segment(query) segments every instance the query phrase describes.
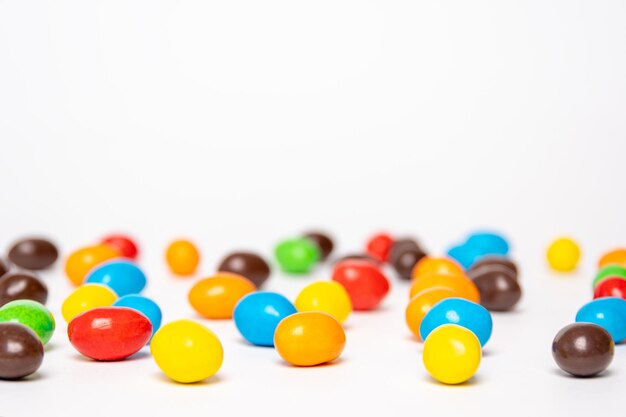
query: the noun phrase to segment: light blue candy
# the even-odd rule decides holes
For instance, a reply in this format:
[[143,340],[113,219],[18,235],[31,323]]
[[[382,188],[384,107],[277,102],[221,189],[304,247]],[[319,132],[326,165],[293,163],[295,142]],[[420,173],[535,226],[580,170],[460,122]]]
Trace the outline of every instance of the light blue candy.
[[255,345],[264,346],[274,346],[274,332],[280,321],[284,318],[292,314],[296,313],[296,309],[292,303],[282,295],[274,292],[264,291],[257,291],[247,295],[240,300],[235,307],[233,316],[236,327],[244,338],[249,342]]
[[601,326],[610,333],[615,343],[620,341],[626,339],[626,300],[616,297],[602,297],[594,300],[582,306],[576,315],[575,322],[584,322],[593,323]]
[[506,239],[502,235],[492,232],[481,232],[483,231],[470,234],[466,242],[466,246],[472,247],[482,252],[483,255],[492,254],[507,255],[509,251],[509,245]]
[[127,295],[120,298],[113,304],[115,306],[131,308],[138,311],[146,316],[152,324],[153,331],[153,335],[160,327],[162,319],[162,313],[160,307],[152,300],[143,296],[132,294],[131,295]]
[[466,269],[468,269],[476,260],[485,255],[483,251],[478,248],[464,244],[451,247],[447,253],[450,257],[454,259]]
[[420,336],[424,341],[435,328],[445,324],[455,324],[466,328],[475,334],[484,348],[491,336],[493,327],[491,314],[484,307],[480,305],[462,298],[458,298],[454,297],[445,299],[434,305],[428,312],[423,319],[420,326]]
[[119,297],[131,294],[138,294],[145,288],[147,280],[145,275],[141,269],[133,262],[125,260],[114,260],[102,264],[91,270],[86,278],[85,283],[94,283],[106,285],[116,292]]

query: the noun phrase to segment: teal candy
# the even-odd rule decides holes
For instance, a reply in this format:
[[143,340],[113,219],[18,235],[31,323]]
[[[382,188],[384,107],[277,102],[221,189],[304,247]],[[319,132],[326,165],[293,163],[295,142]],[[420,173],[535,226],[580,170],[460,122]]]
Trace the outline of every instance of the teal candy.
[[55,321],[53,316],[47,308],[38,302],[30,300],[15,300],[4,305],[0,310],[0,322],[12,322],[21,324],[26,326],[33,330],[39,337],[44,345],[49,341],[53,334],[55,329]]

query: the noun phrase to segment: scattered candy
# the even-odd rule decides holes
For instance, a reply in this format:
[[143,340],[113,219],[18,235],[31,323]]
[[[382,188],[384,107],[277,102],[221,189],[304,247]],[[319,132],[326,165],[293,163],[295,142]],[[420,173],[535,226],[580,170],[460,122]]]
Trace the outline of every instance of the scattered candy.
[[125,307],[133,309],[143,314],[148,318],[152,325],[152,334],[154,335],[161,325],[162,317],[162,313],[160,308],[156,302],[144,296],[133,294],[120,297],[113,305],[115,307]]
[[610,264],[601,268],[596,275],[593,282],[593,286],[594,288],[603,280],[607,278],[620,278],[626,280],[626,267],[619,265]]
[[332,275],[332,279],[342,285],[346,290],[350,298],[354,310],[360,310],[362,311],[375,309],[387,295],[390,289],[390,285],[388,280],[378,267],[368,261],[351,260],[347,260],[335,265]]
[[407,325],[415,337],[421,340],[420,329],[422,321],[431,308],[442,300],[453,297],[459,297],[459,293],[453,289],[445,287],[430,287],[418,293],[412,297],[405,311],[405,318]]
[[105,285],[114,290],[117,295],[122,296],[132,294],[138,294],[145,288],[147,281],[145,274],[135,263],[127,260],[112,260],[99,265],[89,272],[84,283],[99,284]]
[[474,333],[478,338],[483,348],[491,337],[493,325],[491,315],[485,308],[478,304],[461,298],[446,298],[433,306],[424,317],[421,323],[419,332],[422,340],[426,340],[429,334],[438,327],[444,324],[455,324],[468,329]]
[[340,283],[333,281],[322,281],[312,283],[307,286],[300,292],[295,301],[295,307],[300,312],[307,312],[314,311],[326,313],[332,316],[340,323],[344,323],[352,311],[352,304],[349,295],[346,290]]
[[457,292],[458,296],[474,302],[479,303],[481,299],[478,288],[473,281],[463,275],[450,275],[438,273],[428,273],[430,274],[420,275],[419,278],[414,280],[410,290],[410,296],[411,298],[423,290],[435,287],[446,287],[454,290]]
[[619,248],[610,251],[606,253],[599,259],[598,263],[598,267],[601,268],[608,265],[620,265],[626,268],[626,248]]
[[48,296],[48,290],[46,285],[34,275],[32,273],[14,272],[3,275],[0,279],[0,307],[11,301],[22,299],[26,299],[36,301],[42,304],[46,303]]
[[381,262],[388,262],[390,252],[394,243],[394,239],[388,234],[384,233],[380,233],[371,237],[368,241],[366,247],[366,251],[368,255],[377,260]]
[[0,310],[0,323],[12,322],[21,324],[26,326],[33,330],[41,340],[42,344],[46,345],[54,333],[55,327],[55,322],[54,318],[48,309],[38,302],[30,300],[15,300],[4,305]]
[[479,258],[479,260],[472,264],[472,265],[467,272],[469,276],[475,271],[480,269],[484,267],[499,266],[510,269],[514,278],[518,280],[518,268],[515,262],[508,258],[504,256],[498,255],[490,255]]
[[187,276],[191,275],[195,272],[200,260],[200,255],[195,245],[191,242],[187,240],[178,240],[171,243],[166,250],[166,260],[172,273],[181,276]]
[[275,250],[275,255],[280,267],[284,272],[298,274],[308,273],[320,258],[320,250],[311,240],[304,238],[281,241],[277,246]]
[[619,277],[609,277],[604,279],[595,287],[594,292],[594,299],[604,297],[618,297],[626,300],[626,279]]
[[283,319],[276,328],[274,339],[274,344],[279,355],[288,363],[298,366],[313,366],[318,365],[336,360],[344,350],[346,339],[343,328],[337,320],[328,314],[320,312],[299,312],[291,315]]
[[425,256],[416,264],[412,272],[413,279],[416,279],[422,276],[435,274],[444,275],[453,275],[464,276],[465,274],[464,270],[457,262],[449,258],[441,258]]
[[415,266],[420,260],[425,258],[426,255],[417,242],[412,239],[397,239],[394,243],[390,251],[389,257],[389,261],[399,277],[404,280],[410,280],[412,277],[412,272]]
[[492,232],[474,232],[466,240],[465,244],[469,246],[475,247],[481,250],[484,255],[491,254],[507,255],[510,248],[506,239],[500,234]]
[[233,252],[224,258],[220,263],[218,267],[218,271],[229,272],[243,276],[253,282],[256,287],[261,287],[270,276],[270,268],[266,261],[263,258],[256,254],[251,252]]
[[558,366],[566,372],[578,377],[589,377],[600,373],[606,369],[612,361],[614,354],[614,342],[609,333],[603,327],[590,323],[575,323],[567,326],[560,330],[554,339],[552,346],[553,357]]
[[446,384],[460,384],[470,379],[476,372],[480,364],[482,355],[480,342],[476,335],[466,328],[453,324],[444,324],[432,331],[424,342],[423,353],[423,362],[430,375],[435,379]]
[[485,254],[482,248],[477,247],[466,244],[460,244],[452,247],[448,249],[447,254],[448,256],[458,262],[462,267],[467,269],[484,256]]
[[79,249],[74,252],[67,258],[65,268],[66,274],[72,283],[78,286],[84,283],[85,278],[92,268],[106,261],[120,257],[119,252],[107,245],[99,244],[100,245],[89,246]]
[[54,244],[48,240],[39,238],[31,238],[21,240],[14,244],[9,251],[8,256],[9,260],[16,265],[25,269],[32,270],[39,270],[48,268],[55,263],[58,257],[58,250]]
[[232,318],[235,307],[240,300],[246,295],[256,290],[255,285],[249,280],[241,275],[225,272],[219,272],[215,275],[198,281],[191,289],[188,296],[189,301],[192,307],[202,316],[211,319],[228,319]]
[[320,253],[320,261],[326,260],[332,252],[334,247],[334,244],[332,240],[327,234],[318,231],[308,232],[302,236],[314,242],[318,248]]
[[164,325],[153,337],[150,347],[151,352],[156,363],[163,373],[173,380],[180,383],[193,383],[201,381],[210,377],[217,373],[223,363],[223,350],[221,342],[215,334],[207,328],[200,324],[190,320],[177,320]]
[[563,237],[556,240],[549,245],[547,252],[547,259],[550,266],[553,270],[560,272],[570,272],[576,269],[581,255],[579,246],[572,238]]
[[61,310],[65,321],[69,323],[73,318],[86,311],[99,307],[104,307],[111,306],[117,299],[115,292],[105,285],[97,284],[85,284],[75,289],[64,301]]
[[470,277],[478,289],[480,296],[480,304],[491,311],[507,311],[513,309],[522,297],[522,289],[512,270],[507,267],[496,265],[491,266],[485,266],[470,272]]
[[279,322],[286,317],[292,314],[296,313],[296,309],[292,303],[282,295],[274,292],[264,291],[257,291],[249,294],[243,297],[236,306],[233,315],[236,327],[244,338],[253,345],[266,346],[274,346],[274,332]]
[[103,307],[93,309],[79,315],[70,321],[68,328],[68,337],[75,349],[85,356],[98,361],[114,361],[126,358],[136,353],[149,341],[152,334],[152,324],[146,316],[134,309],[122,307]]
[[135,260],[138,256],[139,252],[137,244],[128,236],[119,234],[112,235],[105,236],[100,242],[113,248],[120,253],[120,255],[126,258]]
[[0,379],[5,379],[14,380],[23,378],[37,371],[43,362],[44,352],[43,344],[37,335],[29,328],[23,325],[16,323],[0,323]]
[[614,297],[605,297],[596,299],[582,306],[576,315],[575,321],[578,323],[584,322],[597,324],[609,332],[615,344],[626,338],[626,300]]

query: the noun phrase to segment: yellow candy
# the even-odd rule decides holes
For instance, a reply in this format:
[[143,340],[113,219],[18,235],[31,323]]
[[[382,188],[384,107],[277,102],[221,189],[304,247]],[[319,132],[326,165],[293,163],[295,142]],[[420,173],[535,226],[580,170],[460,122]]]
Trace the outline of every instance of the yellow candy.
[[62,314],[64,318],[68,323],[75,317],[89,310],[99,307],[105,307],[113,305],[118,298],[115,292],[108,287],[100,284],[84,284],[73,291],[64,301],[62,305]]
[[177,382],[184,383],[194,383],[213,376],[221,367],[223,360],[223,350],[221,342],[213,332],[204,326],[191,320],[184,319],[171,322],[160,328],[153,337],[150,344],[150,349],[156,363],[165,375]]
[[550,245],[547,251],[547,259],[550,266],[553,270],[560,272],[570,272],[576,269],[581,253],[579,246],[573,239],[563,237],[556,240]]
[[344,287],[340,283],[333,281],[319,281],[311,284],[305,287],[296,298],[295,303],[296,309],[300,312],[314,311],[327,313],[332,316],[340,323],[344,322],[352,311],[352,304],[348,294]]
[[423,354],[423,362],[430,375],[437,380],[446,384],[460,384],[470,379],[478,369],[481,359],[481,346],[479,340],[475,334],[466,328],[453,324],[446,324],[438,327],[429,334],[424,343]]

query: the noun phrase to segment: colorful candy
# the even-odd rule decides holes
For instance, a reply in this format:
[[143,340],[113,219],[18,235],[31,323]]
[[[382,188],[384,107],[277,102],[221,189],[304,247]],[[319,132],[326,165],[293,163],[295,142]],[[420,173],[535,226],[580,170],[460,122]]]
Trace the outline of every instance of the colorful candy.
[[390,252],[394,244],[394,240],[389,234],[385,233],[378,233],[369,239],[366,245],[366,250],[367,254],[381,262],[388,262]]
[[147,281],[145,274],[135,263],[127,260],[113,260],[101,264],[90,271],[85,280],[85,283],[98,284],[106,285],[115,291],[118,296],[122,296],[130,294],[138,294],[145,288]]
[[412,277],[412,271],[417,263],[426,256],[424,251],[414,239],[399,239],[394,242],[389,254],[389,262],[394,269],[398,277],[404,280],[410,280]]
[[310,284],[301,290],[294,303],[296,308],[300,312],[307,312],[314,311],[326,313],[332,316],[340,323],[344,323],[352,311],[352,304],[348,293],[344,287],[339,283],[334,281],[318,281]]
[[23,325],[16,323],[0,323],[0,379],[4,379],[13,380],[25,377],[37,371],[42,363],[44,355],[44,350],[42,342],[31,329]]
[[139,251],[137,244],[127,235],[117,234],[105,236],[100,242],[113,248],[120,253],[120,255],[126,258],[135,260],[138,257]]
[[310,240],[318,247],[320,255],[320,261],[326,260],[332,252],[334,248],[334,244],[332,239],[328,234],[317,231],[310,231],[312,232],[307,232],[302,236]]
[[429,273],[431,274],[420,275],[418,279],[415,279],[410,289],[410,296],[411,298],[420,292],[427,289],[435,287],[446,287],[455,290],[459,297],[465,298],[474,302],[479,303],[481,299],[477,286],[469,279],[463,275],[450,275],[438,273]]
[[308,273],[320,258],[320,251],[317,245],[310,240],[305,238],[285,240],[278,244],[275,250],[275,255],[280,267],[284,272],[298,274]]
[[274,339],[274,344],[279,355],[288,363],[298,366],[313,366],[318,365],[336,360],[344,350],[346,339],[344,329],[337,320],[328,314],[320,312],[299,312],[291,315],[283,319],[276,328]]
[[255,285],[249,280],[241,275],[225,272],[220,272],[215,275],[198,281],[191,289],[188,296],[189,301],[192,306],[198,313],[204,317],[212,319],[227,319],[232,318],[235,307],[240,300],[246,295],[256,290]]
[[413,279],[416,279],[422,276],[435,274],[444,275],[455,275],[464,276],[465,274],[463,269],[455,260],[448,258],[442,258],[425,256],[416,264],[412,272]]
[[2,276],[0,279],[0,307],[13,300],[26,299],[36,301],[42,304],[46,303],[48,296],[48,290],[46,285],[34,275],[30,273],[12,272]]
[[56,262],[58,255],[58,250],[54,244],[48,240],[39,238],[28,238],[16,242],[11,248],[8,253],[9,260],[16,265],[25,269],[32,270],[39,270],[48,268]]
[[626,300],[626,279],[619,277],[609,277],[604,279],[595,287],[594,292],[594,299],[604,297],[618,297]]
[[482,355],[480,342],[476,335],[466,328],[453,324],[444,324],[432,331],[424,342],[423,353],[423,362],[430,375],[435,379],[446,384],[460,384],[470,379],[476,372],[480,364]]
[[75,289],[64,301],[61,310],[65,321],[69,323],[73,318],[86,311],[99,307],[104,307],[111,306],[117,299],[115,292],[105,285],[97,284],[85,284]]
[[75,251],[67,258],[65,266],[66,274],[72,283],[76,285],[80,285],[84,282],[85,278],[91,269],[104,262],[112,259],[120,257],[120,255],[118,251],[107,245],[100,244],[98,245],[84,247]]
[[444,324],[455,324],[468,329],[474,333],[478,338],[482,348],[486,345],[491,336],[493,325],[491,315],[486,309],[479,304],[460,298],[453,297],[444,299],[433,306],[424,317],[421,323],[419,332],[422,340],[426,340],[429,334],[438,327]]
[[268,263],[260,256],[251,252],[233,252],[225,257],[220,263],[218,267],[218,271],[229,272],[243,276],[255,284],[256,287],[261,287],[269,277],[271,272]]
[[605,253],[598,261],[598,269],[608,265],[620,265],[626,268],[626,248],[618,248]]
[[113,305],[115,307],[125,307],[133,309],[143,314],[148,318],[152,325],[152,334],[154,335],[161,325],[162,317],[162,313],[160,308],[156,302],[144,296],[133,294],[120,297]]
[[610,264],[601,268],[597,273],[594,279],[593,284],[594,289],[602,280],[609,278],[620,278],[626,280],[626,268],[620,265]]
[[41,340],[42,344],[46,345],[54,333],[55,327],[55,322],[54,318],[48,309],[38,302],[30,300],[15,300],[4,305],[0,310],[0,323],[11,322],[19,323],[28,327],[34,331]]
[[244,338],[253,345],[266,346],[274,346],[274,332],[279,322],[286,317],[292,314],[296,313],[296,309],[290,301],[282,295],[274,292],[264,291],[257,291],[244,296],[236,305],[233,316],[236,327]]
[[561,369],[577,377],[589,377],[600,373],[606,369],[612,361],[614,354],[614,342],[609,333],[603,327],[590,323],[575,323],[567,326],[559,331],[555,337],[552,346],[552,352],[554,360]]
[[597,324],[609,332],[615,343],[619,342],[626,338],[626,300],[614,297],[606,297],[596,299],[582,306],[576,315],[576,323],[584,322]]
[[580,246],[572,239],[567,237],[563,237],[557,239],[551,243],[547,250],[546,256],[549,264],[552,269],[559,272],[570,272],[576,269],[581,255]]
[[194,274],[198,266],[200,260],[200,256],[198,250],[194,244],[187,240],[176,240],[169,245],[166,251],[166,260],[170,269],[175,275],[184,276],[188,276]]
[[513,309],[522,297],[522,289],[513,271],[506,267],[497,265],[480,267],[470,272],[470,277],[478,289],[480,296],[480,304],[491,311],[507,311]]
[[332,275],[332,280],[340,283],[346,290],[350,298],[354,310],[359,310],[363,311],[375,309],[387,295],[390,289],[390,285],[388,280],[378,267],[368,261],[348,260],[335,265]]
[[472,272],[476,271],[484,267],[500,266],[501,267],[507,268],[512,272],[512,276],[517,280],[519,272],[516,263],[509,258],[504,256],[498,255],[487,255],[479,259],[471,265],[467,272],[468,276],[472,274]]
[[478,232],[475,232],[469,235],[465,243],[468,246],[478,248],[484,255],[490,254],[507,255],[510,249],[509,245],[505,237],[500,234],[493,232],[482,231]]
[[457,262],[464,268],[468,268],[485,255],[485,254],[481,248],[465,244],[460,245],[452,246],[447,252],[448,257],[452,258]]
[[420,331],[420,327],[423,319],[431,308],[442,300],[453,297],[459,297],[459,292],[451,288],[445,287],[432,287],[423,290],[412,297],[405,311],[405,319],[407,325],[415,337],[419,339],[421,338]]
[[180,383],[192,383],[201,381],[214,375],[221,367],[223,360],[223,350],[221,342],[212,331],[200,324],[190,320],[177,320],[164,325],[153,337],[150,348],[154,360],[163,373],[173,380]]

